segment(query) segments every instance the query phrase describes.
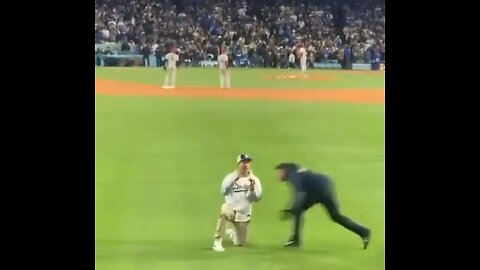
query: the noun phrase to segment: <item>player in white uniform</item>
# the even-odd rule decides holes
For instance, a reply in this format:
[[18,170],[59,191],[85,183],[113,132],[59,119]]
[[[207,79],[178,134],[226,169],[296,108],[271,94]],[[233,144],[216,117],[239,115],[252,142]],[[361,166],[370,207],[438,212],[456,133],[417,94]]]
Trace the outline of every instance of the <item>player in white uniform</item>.
[[298,53],[300,59],[300,63],[301,71],[304,73],[306,73],[307,69],[307,53],[302,43],[299,48]]
[[220,71],[220,80],[221,88],[224,89],[229,89],[230,87],[230,79],[229,60],[227,55],[225,52],[225,48],[221,47],[220,50],[220,54],[218,57],[218,63]]
[[[221,212],[218,220],[214,238],[213,250],[220,252],[224,251],[222,244],[222,238],[226,232],[236,246],[242,246],[245,244],[252,211],[252,203],[257,202],[261,199],[262,193],[262,189],[260,181],[251,171],[251,163],[252,159],[246,154],[242,154],[237,157],[237,170],[227,175],[224,179],[221,185],[221,191],[225,198],[225,202],[221,207]],[[234,230],[226,230],[226,226],[228,222],[233,223]]]
[[176,74],[177,67],[177,63],[179,60],[178,52],[175,47],[171,47],[171,52],[166,55],[166,69],[165,82],[163,88],[166,89],[171,89],[175,88]]

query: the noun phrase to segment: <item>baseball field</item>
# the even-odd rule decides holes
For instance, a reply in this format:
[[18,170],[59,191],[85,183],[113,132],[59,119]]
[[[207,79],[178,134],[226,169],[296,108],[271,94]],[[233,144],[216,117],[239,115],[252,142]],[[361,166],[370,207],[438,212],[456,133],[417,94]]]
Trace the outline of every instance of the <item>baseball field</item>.
[[[182,68],[177,71],[177,89],[163,90],[164,70],[155,68],[96,68],[96,122],[95,239],[96,270],[265,269],[269,270],[298,269],[358,270],[385,269],[385,165],[384,161],[385,95],[384,73],[365,71],[327,71],[313,70],[305,77],[297,70],[263,69],[232,69],[232,90],[219,90],[219,71],[214,68]],[[292,225],[290,221],[280,221],[278,211],[289,204],[291,196],[289,187],[275,178],[273,167],[282,161],[293,161],[331,176],[336,183],[341,209],[344,214],[372,229],[372,241],[368,250],[363,250],[360,238],[332,222],[321,206],[315,206],[306,213],[303,235],[304,246],[297,250],[283,248],[282,244],[290,236]],[[235,157],[241,153],[248,153],[253,159],[253,171],[261,179],[264,191],[263,200],[254,206],[248,245],[241,249],[224,240],[225,253],[217,253],[211,250],[214,231],[223,198],[220,193],[220,184],[224,176],[235,169]]]

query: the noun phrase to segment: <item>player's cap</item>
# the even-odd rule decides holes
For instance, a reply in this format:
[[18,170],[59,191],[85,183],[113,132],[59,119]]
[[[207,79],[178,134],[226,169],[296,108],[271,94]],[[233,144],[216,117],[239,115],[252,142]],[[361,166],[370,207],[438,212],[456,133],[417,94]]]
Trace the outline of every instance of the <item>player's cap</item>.
[[252,158],[247,154],[240,154],[237,158],[237,164],[238,164],[243,161],[252,161]]

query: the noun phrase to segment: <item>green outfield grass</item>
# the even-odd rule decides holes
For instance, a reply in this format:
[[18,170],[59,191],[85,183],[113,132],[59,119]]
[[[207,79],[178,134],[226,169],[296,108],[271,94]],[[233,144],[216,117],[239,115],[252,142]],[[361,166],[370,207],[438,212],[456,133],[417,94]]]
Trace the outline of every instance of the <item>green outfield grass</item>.
[[[95,187],[96,229],[96,270],[262,269],[275,270],[292,269],[373,270],[385,269],[385,254],[384,105],[369,105],[307,102],[226,100],[155,97],[126,97],[97,95],[96,100],[96,173]],[[279,183],[274,177],[273,167],[281,161],[297,161],[309,168],[320,170],[332,176],[336,182],[342,209],[345,215],[373,229],[372,245],[364,252],[359,238],[331,221],[319,205],[308,212],[304,229],[304,246],[298,250],[285,250],[281,245],[290,235],[291,223],[279,221],[278,210],[285,207],[290,200],[290,191],[284,183]],[[234,169],[236,155],[244,151],[254,158],[254,172],[261,178],[264,189],[263,201],[255,205],[248,248],[234,248],[225,241],[226,253],[216,253],[211,250],[212,240],[219,209],[223,199],[219,191],[222,178]],[[335,77],[339,80],[324,82],[280,82],[261,79],[270,74],[299,71],[251,69],[247,70],[234,70],[233,85],[245,87],[286,88],[309,88],[317,90],[324,88],[384,88],[384,76],[337,71],[310,71]],[[163,84],[163,70],[139,68],[96,68],[96,78],[131,81],[158,84]],[[177,84],[185,86],[193,85],[218,86],[218,69],[181,69]]]
[[[231,72],[231,81],[232,87],[247,88],[260,88],[293,89],[297,88],[318,90],[325,89],[360,88],[384,88],[384,76],[378,72],[373,72],[370,74],[360,71],[355,72],[351,71],[332,71],[312,70],[308,73],[315,76],[316,80],[299,82],[298,80],[274,80],[270,78],[272,77],[285,74],[300,75],[299,70],[273,69],[233,69]],[[162,85],[164,82],[164,71],[160,68],[96,68],[96,74],[97,78],[101,78],[145,83],[157,85]],[[219,83],[219,73],[217,68],[180,68],[177,72],[177,86],[213,86],[218,87]],[[327,80],[317,80],[323,77]]]

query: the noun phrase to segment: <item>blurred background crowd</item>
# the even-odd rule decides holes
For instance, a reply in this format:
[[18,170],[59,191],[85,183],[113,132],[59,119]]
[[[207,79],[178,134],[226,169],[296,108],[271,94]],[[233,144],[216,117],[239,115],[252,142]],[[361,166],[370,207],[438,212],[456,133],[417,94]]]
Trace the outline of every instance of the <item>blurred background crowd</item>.
[[385,2],[374,0],[264,0],[260,1],[248,0],[239,1],[231,0],[95,0],[95,40],[97,44],[115,44],[100,52],[106,54],[139,54],[144,56],[155,55],[158,65],[162,65],[162,59],[172,45],[179,48],[181,62],[187,65],[195,61],[214,60],[218,54],[218,45],[225,44],[232,59],[246,66],[287,67],[289,55],[295,52],[295,45],[302,43],[307,50],[309,66],[316,62],[336,61],[343,63],[347,54],[354,63],[369,63],[373,61],[385,61]]

